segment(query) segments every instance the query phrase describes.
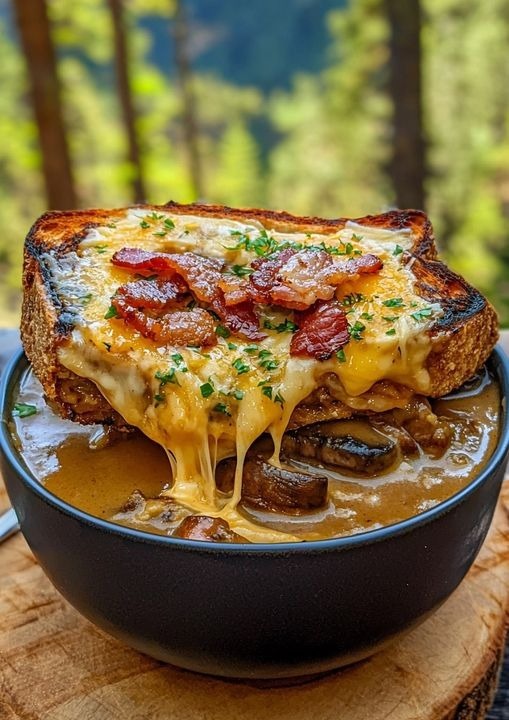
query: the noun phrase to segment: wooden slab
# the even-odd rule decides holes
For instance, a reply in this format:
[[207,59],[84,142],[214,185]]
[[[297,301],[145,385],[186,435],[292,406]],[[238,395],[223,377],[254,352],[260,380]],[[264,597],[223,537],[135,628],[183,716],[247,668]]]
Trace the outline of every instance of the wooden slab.
[[[68,605],[45,578],[20,533],[0,546],[0,720],[169,720],[351,720],[451,720],[482,719],[491,704],[504,643],[509,601],[509,478],[507,479],[488,539],[476,563],[461,586],[433,617],[391,648],[361,664],[304,685],[274,689],[213,679],[165,666],[120,644],[90,624]],[[0,478],[0,509],[8,504]]]

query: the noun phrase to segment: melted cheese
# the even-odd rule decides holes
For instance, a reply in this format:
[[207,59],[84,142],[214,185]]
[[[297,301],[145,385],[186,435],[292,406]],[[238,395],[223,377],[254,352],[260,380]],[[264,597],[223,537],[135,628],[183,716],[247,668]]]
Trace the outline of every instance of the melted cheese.
[[[354,407],[364,404],[374,382],[385,379],[400,383],[416,392],[427,393],[430,381],[424,365],[430,347],[426,329],[441,312],[439,306],[429,306],[415,294],[412,272],[402,261],[402,251],[411,247],[413,240],[409,230],[394,231],[349,224],[336,234],[269,233],[278,242],[289,240],[306,244],[321,243],[376,254],[385,262],[382,272],[372,276],[365,275],[341,286],[340,290],[350,325],[361,324],[360,339],[352,339],[344,350],[344,362],[334,357],[326,361],[288,357],[291,333],[273,331],[256,347],[235,337],[219,338],[217,346],[202,352],[193,348],[158,347],[118,320],[105,318],[113,293],[132,276],[109,263],[113,253],[126,245],[164,252],[195,251],[203,255],[219,257],[232,264],[250,263],[256,255],[243,249],[235,249],[235,231],[254,238],[264,229],[258,224],[161,213],[156,216],[142,209],[133,209],[114,224],[91,229],[75,252],[58,259],[50,255],[46,259],[56,290],[66,311],[74,315],[75,325],[71,340],[59,349],[59,361],[71,371],[94,382],[112,406],[130,423],[167,449],[172,464],[173,482],[169,494],[194,512],[224,517],[235,531],[252,541],[296,540],[293,536],[261,528],[238,514],[244,456],[251,445],[263,432],[271,432],[276,450],[272,462],[277,463],[282,435],[296,406],[331,375],[337,378],[336,395]],[[232,498],[226,498],[216,491],[214,476],[216,461],[237,454],[237,470]],[[266,319],[275,326],[285,318],[283,314],[267,308]],[[275,362],[270,370],[264,365],[262,351]],[[163,220],[171,219],[175,227],[168,231]],[[172,369],[172,382],[160,381]],[[234,367],[238,358],[248,370]]]

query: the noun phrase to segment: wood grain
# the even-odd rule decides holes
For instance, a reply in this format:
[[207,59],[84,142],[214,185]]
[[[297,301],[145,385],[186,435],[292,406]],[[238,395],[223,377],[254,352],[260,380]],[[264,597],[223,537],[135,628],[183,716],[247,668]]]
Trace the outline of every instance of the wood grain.
[[[86,621],[63,600],[43,574],[20,534],[0,546],[0,716],[1,720],[135,720],[249,720],[266,718],[282,720],[462,720],[484,718],[493,696],[504,641],[509,604],[509,482],[507,478],[489,536],[473,568],[460,587],[435,615],[391,648],[361,664],[305,685],[273,689],[213,679],[165,666],[120,644]],[[0,480],[0,508],[6,506],[7,500]]]
[[[56,592],[41,571],[20,534],[0,547],[0,720],[112,720],[117,718],[191,720],[245,720],[255,718],[286,720],[482,720],[489,706],[494,692],[504,640],[509,603],[509,483],[507,479],[490,534],[472,571],[447,603],[427,622],[388,650],[359,665],[302,686],[270,690],[198,676],[164,665],[124,647],[79,616]],[[0,478],[0,510],[8,503]],[[509,348],[509,332],[502,339]]]

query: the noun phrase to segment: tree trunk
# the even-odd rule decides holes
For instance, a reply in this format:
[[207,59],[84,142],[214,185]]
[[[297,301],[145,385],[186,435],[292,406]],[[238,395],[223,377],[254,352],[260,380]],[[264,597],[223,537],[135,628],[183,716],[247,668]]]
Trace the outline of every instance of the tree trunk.
[[195,199],[203,198],[204,193],[202,169],[199,148],[195,98],[192,86],[192,73],[187,52],[188,44],[188,28],[187,15],[183,0],[175,0],[175,14],[173,24],[173,32],[175,52],[175,61],[179,86],[181,94],[183,109],[183,124],[185,145],[192,188]]
[[49,209],[67,209],[76,207],[77,200],[62,110],[59,79],[57,72],[55,50],[53,45],[45,0],[13,0],[17,25],[27,67],[33,110],[38,129],[47,202]]
[[112,21],[114,41],[115,68],[116,72],[118,93],[121,106],[123,120],[128,142],[128,158],[133,174],[131,185],[135,204],[145,202],[146,194],[142,166],[139,140],[136,128],[136,116],[129,78],[129,66],[127,40],[125,28],[123,9],[123,0],[108,0]]
[[390,24],[390,37],[389,90],[393,106],[393,154],[391,164],[391,174],[396,196],[396,205],[401,208],[423,208],[425,204],[424,191],[425,169],[425,149],[422,119],[421,45],[420,39],[421,21],[420,0],[384,0],[388,19]]

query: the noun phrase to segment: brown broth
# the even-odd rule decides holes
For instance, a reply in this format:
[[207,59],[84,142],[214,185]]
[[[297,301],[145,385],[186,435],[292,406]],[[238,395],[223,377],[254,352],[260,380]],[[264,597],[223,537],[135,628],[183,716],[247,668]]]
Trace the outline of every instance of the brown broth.
[[[307,541],[352,534],[391,524],[423,512],[453,495],[468,484],[492,455],[498,438],[500,395],[496,381],[485,370],[476,380],[457,393],[433,403],[435,414],[449,418],[454,428],[454,439],[441,459],[434,459],[421,452],[418,458],[404,461],[388,473],[370,479],[351,477],[328,470],[330,503],[326,509],[303,516],[285,516],[273,513],[241,510],[252,520],[272,529],[289,532]],[[24,419],[14,418],[13,434],[28,467],[47,489],[70,504],[97,517],[158,534],[170,534],[188,512],[178,508],[169,521],[161,515],[161,503],[153,503],[141,514],[135,511],[121,512],[122,505],[133,491],[139,490],[147,497],[155,497],[171,486],[170,468],[165,452],[157,445],[138,433],[109,442],[101,426],[84,427],[58,417],[42,399],[42,389],[31,372],[27,372],[20,385],[17,401],[37,405],[38,413]],[[308,468],[304,464],[295,462],[299,468]]]

